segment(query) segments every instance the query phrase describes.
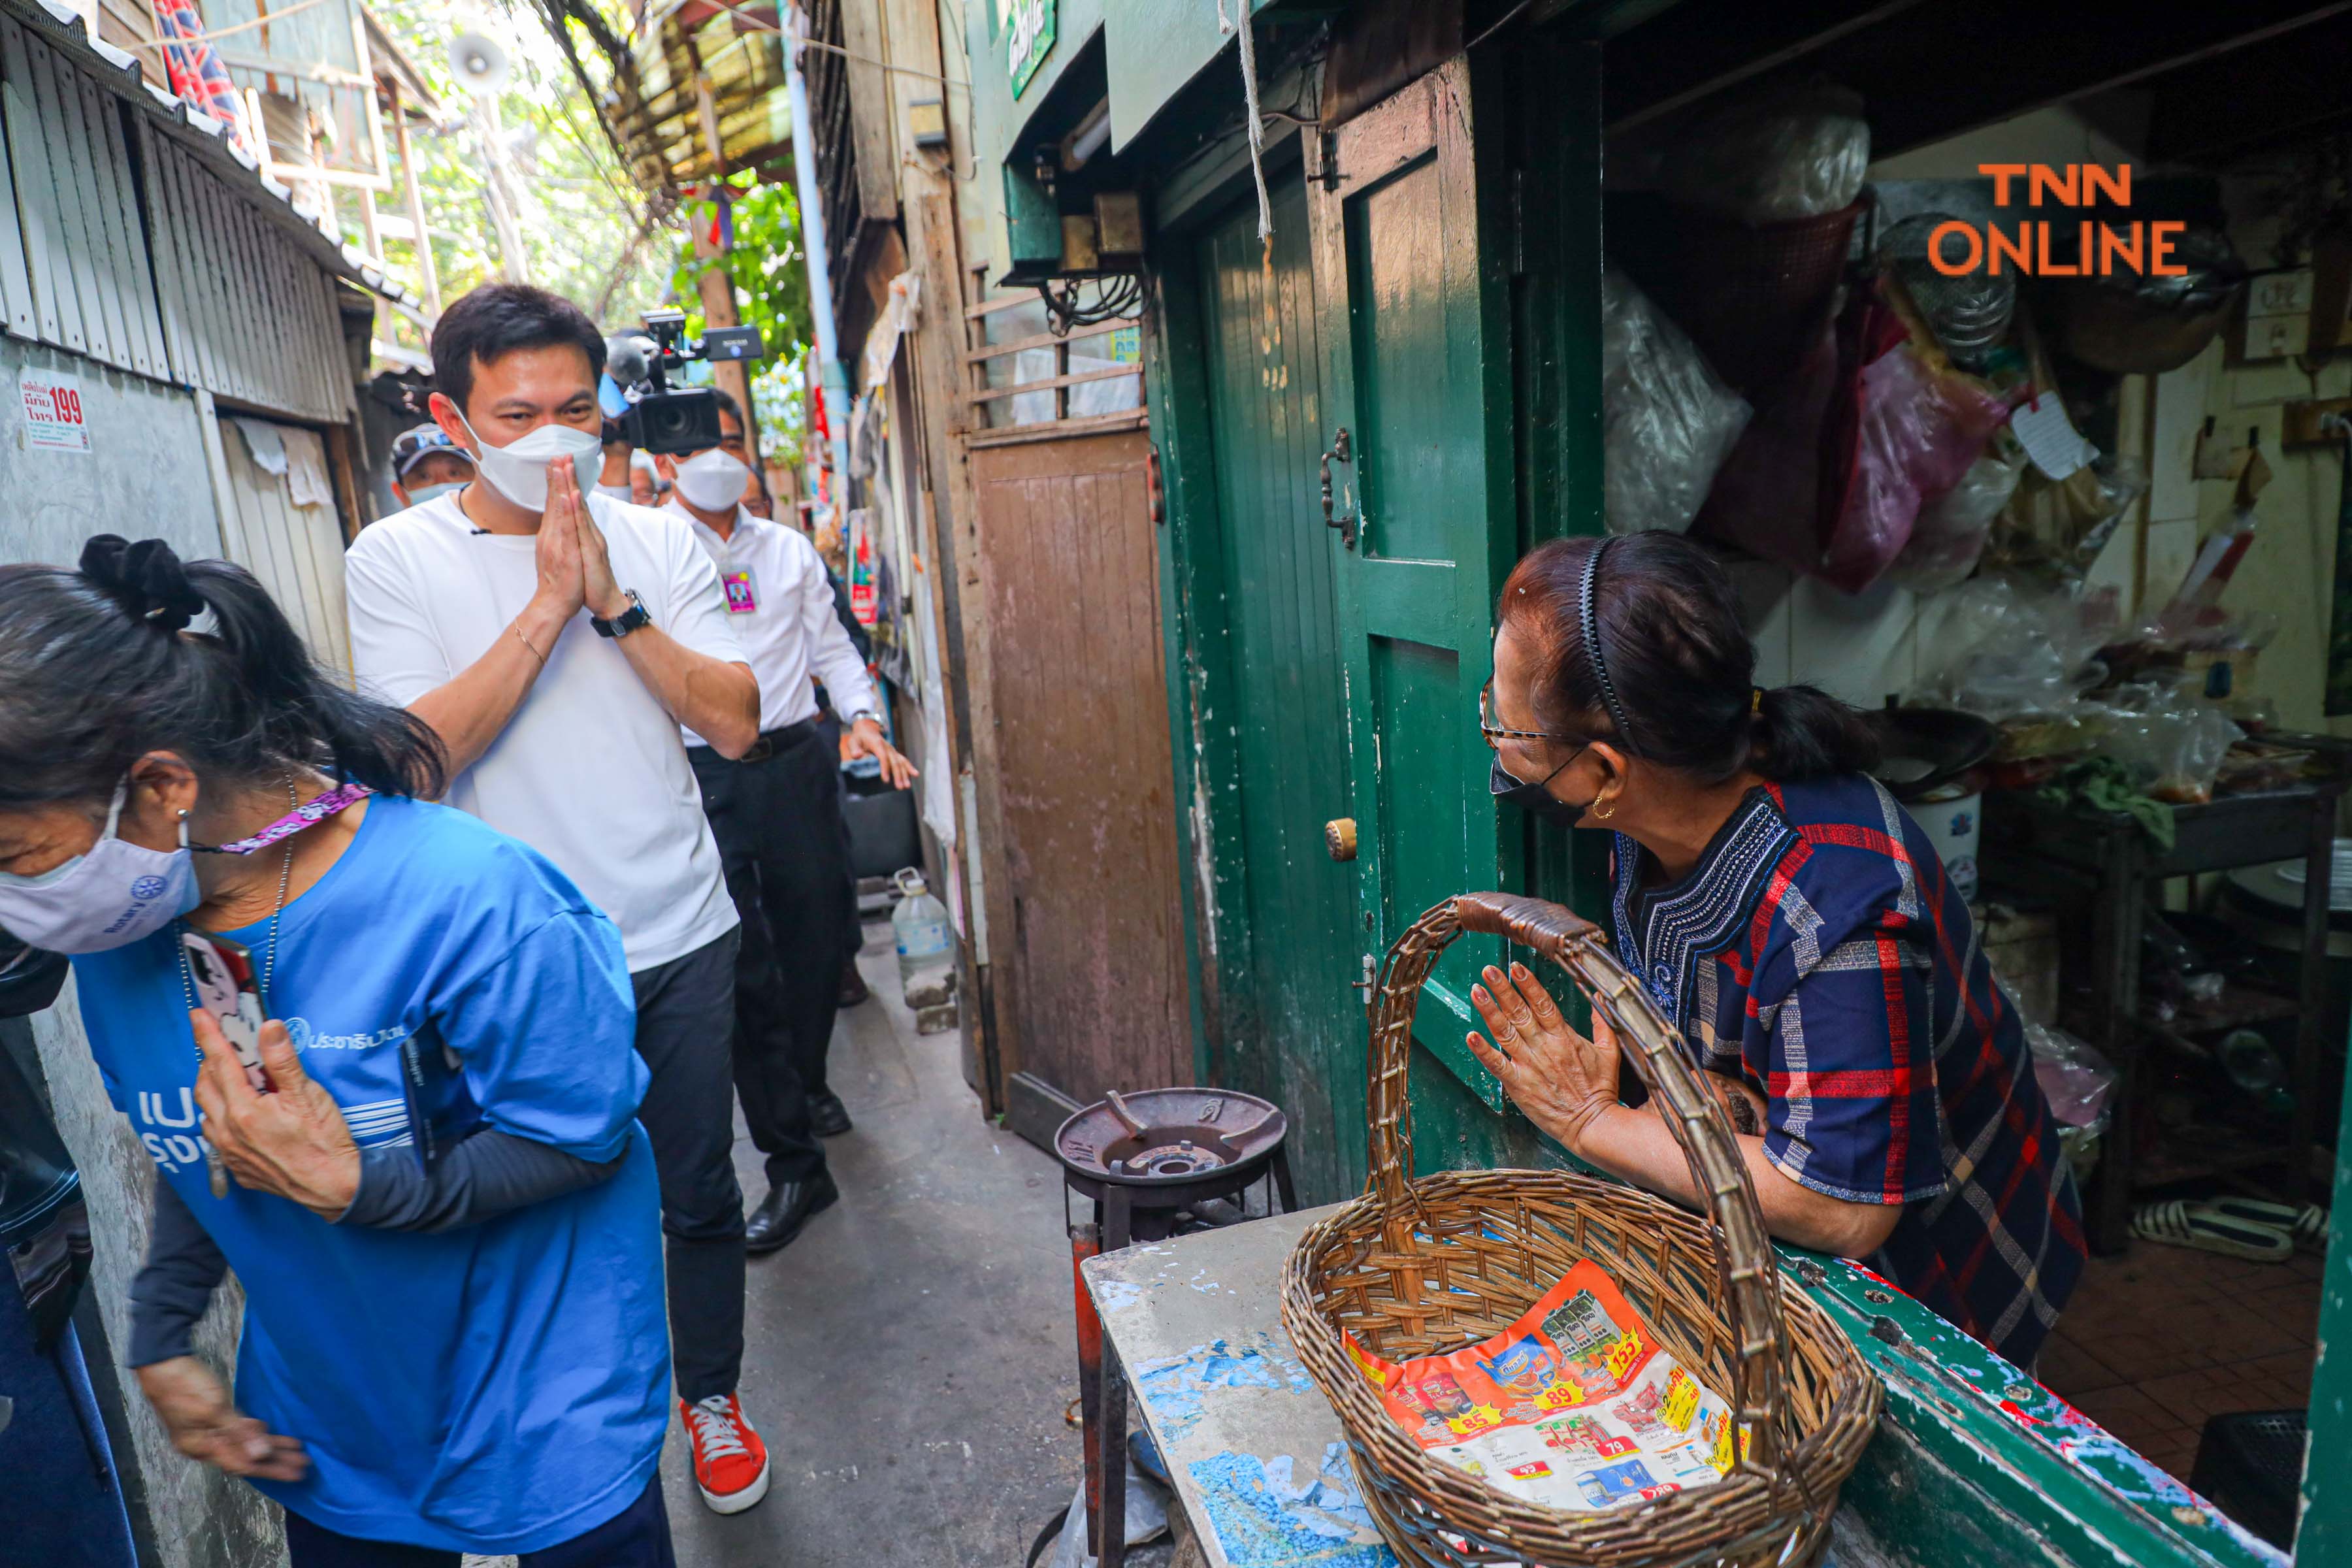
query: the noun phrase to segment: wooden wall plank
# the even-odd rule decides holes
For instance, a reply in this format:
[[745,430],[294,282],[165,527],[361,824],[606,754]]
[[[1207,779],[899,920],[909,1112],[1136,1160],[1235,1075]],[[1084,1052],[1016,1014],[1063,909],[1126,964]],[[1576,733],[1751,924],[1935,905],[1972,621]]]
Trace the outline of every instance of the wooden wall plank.
[[212,223],[210,206],[203,193],[205,177],[181,149],[172,148],[167,160],[173,196],[178,205],[184,264],[191,289],[192,324],[203,362],[202,384],[217,395],[235,392],[234,363],[226,350],[226,310],[219,258],[210,240]]
[[152,283],[144,267],[147,241],[131,196],[117,100],[85,74],[75,71],[75,83],[89,134],[88,152],[94,179],[89,192],[91,229],[105,236],[104,264],[110,273],[122,334],[117,343],[123,367],[150,377],[159,376],[160,329],[156,324]]
[[[1183,1082],[1192,1076],[1156,559],[1157,540],[1142,498],[1147,437],[1127,432],[991,448],[973,454],[980,551],[993,640],[992,691],[1003,749],[1003,805],[1014,916],[1010,963],[1015,973],[1023,1068],[1084,1101],[1109,1089]],[[1055,586],[1075,581],[1090,585],[1080,595]],[[1061,652],[1087,649],[1075,666]]]
[[0,16],[0,98],[4,98],[17,178],[18,206],[37,314],[37,331],[42,342],[79,351],[83,346],[78,301],[70,300],[70,278],[65,279],[68,299],[60,300],[57,259],[62,246],[58,237],[57,193],[49,169],[37,82],[31,64],[31,49],[36,46],[17,23]]
[[119,286],[123,299],[126,321],[132,331],[132,356],[142,373],[160,380],[171,379],[170,362],[151,258],[152,241],[142,218],[131,141],[127,133],[121,104],[93,81],[85,80],[85,95],[104,138],[100,155],[111,182],[112,195],[108,216],[110,234],[116,237]]
[[23,230],[18,221],[15,178],[11,171],[11,140],[5,101],[8,95],[5,48],[0,48],[0,329],[22,337],[37,338],[38,331],[31,279],[27,268]]
[[160,164],[166,154],[160,137],[144,115],[131,118],[148,237],[146,254],[158,306],[158,322],[170,378],[190,386],[199,382],[195,341],[190,327],[189,291],[183,261],[181,216],[166,194],[168,188]]
[[101,226],[94,231],[89,195],[94,181],[73,66],[42,43],[27,40],[56,195],[60,247],[56,260],[61,290],[68,279],[79,301],[86,353],[107,363],[121,366],[125,363],[115,346],[121,337],[121,306],[115,297]]
[[215,302],[214,349],[222,357],[224,376],[215,389],[218,394],[249,401],[254,394],[247,374],[251,349],[236,279],[251,276],[235,246],[226,211],[229,202],[216,180],[191,161],[188,169],[191,195],[202,210],[203,221],[195,236],[198,264],[213,279]]

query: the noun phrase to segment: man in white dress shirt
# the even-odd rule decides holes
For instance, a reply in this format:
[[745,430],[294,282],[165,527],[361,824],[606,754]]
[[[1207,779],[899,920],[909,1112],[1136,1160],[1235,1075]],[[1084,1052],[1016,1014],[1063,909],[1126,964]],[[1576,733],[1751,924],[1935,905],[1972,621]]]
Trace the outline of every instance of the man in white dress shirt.
[[[883,735],[874,681],[835,616],[831,583],[813,545],[794,529],[757,516],[742,504],[752,479],[740,410],[722,390],[719,447],[656,462],[674,488],[666,510],[687,521],[718,570],[730,620],[761,688],[761,735],[751,750],[732,761],[688,728],[688,749],[743,926],[736,978],[735,1081],[748,1127],[764,1159],[771,1189],[747,1223],[746,1248],[755,1255],[781,1249],[839,1194],[818,1139],[848,1131],[851,1121],[826,1078],[826,1060],[852,919],[838,771],[843,757],[874,756],[896,788],[907,788],[916,771]],[[822,680],[847,728],[837,749],[819,726],[812,679]]]

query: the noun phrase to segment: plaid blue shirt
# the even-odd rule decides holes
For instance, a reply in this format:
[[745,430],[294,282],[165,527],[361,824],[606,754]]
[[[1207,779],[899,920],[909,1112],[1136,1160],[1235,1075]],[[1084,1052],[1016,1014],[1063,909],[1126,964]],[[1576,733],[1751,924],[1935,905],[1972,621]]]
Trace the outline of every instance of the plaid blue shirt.
[[1768,1100],[1766,1154],[1791,1181],[1847,1202],[1904,1205],[1905,1212],[1871,1266],[1943,1317],[2027,1369],[2079,1278],[2085,1251],[2077,1197],[2014,1010],[1993,983],[1969,911],[1925,834],[1874,780],[1843,774],[1752,790],[1680,882],[1644,889],[1641,847],[1618,836],[1614,898],[1618,950],[1682,1031],[1702,1068],[1741,1079]]

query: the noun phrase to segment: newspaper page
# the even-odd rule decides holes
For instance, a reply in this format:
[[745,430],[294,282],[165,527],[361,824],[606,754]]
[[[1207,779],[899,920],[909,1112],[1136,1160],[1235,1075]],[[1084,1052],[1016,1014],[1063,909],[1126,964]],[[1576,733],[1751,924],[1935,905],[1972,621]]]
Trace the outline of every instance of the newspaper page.
[[1490,1338],[1451,1353],[1394,1364],[1371,1354],[1348,1335],[1347,1352],[1378,1390],[1391,1418],[1426,1451],[1514,1496],[1546,1507],[1572,1511],[1654,1498],[1718,1480],[1735,1463],[1729,1405],[1665,1351],[1598,1264],[1580,1262],[1514,1324]]

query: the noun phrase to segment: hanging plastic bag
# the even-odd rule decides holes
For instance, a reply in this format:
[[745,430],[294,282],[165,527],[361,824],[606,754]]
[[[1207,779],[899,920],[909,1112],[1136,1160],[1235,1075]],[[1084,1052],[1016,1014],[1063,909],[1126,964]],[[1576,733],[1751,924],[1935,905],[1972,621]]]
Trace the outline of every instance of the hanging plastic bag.
[[1602,347],[1606,521],[1612,533],[1624,534],[1654,529],[1685,531],[1706,500],[1717,470],[1751,416],[1748,405],[1721,382],[1692,342],[1622,272],[1612,266],[1604,275]]
[[2102,1131],[2107,1123],[2110,1100],[2119,1075],[2106,1058],[2085,1041],[2063,1030],[2026,1020],[2023,1026],[2037,1080],[2057,1120],[2064,1126]]
[[1922,507],[1906,545],[1888,573],[1899,585],[1921,594],[1938,592],[1959,584],[1974,572],[1990,536],[1994,518],[2003,510],[2016,488],[2024,465],[2022,454],[1997,435],[1953,488]]
[[1734,103],[1695,126],[1668,152],[1661,170],[1663,188],[1680,204],[1756,225],[1811,217],[1840,210],[1858,199],[1870,160],[1870,132],[1860,94],[1825,84],[1772,92]]
[[1956,487],[2007,414],[2007,405],[1965,375],[1932,370],[1906,342],[1864,366],[1857,392],[1857,423],[1853,467],[1819,576],[1849,592],[1861,592],[1884,573],[1907,544],[1922,506]]

